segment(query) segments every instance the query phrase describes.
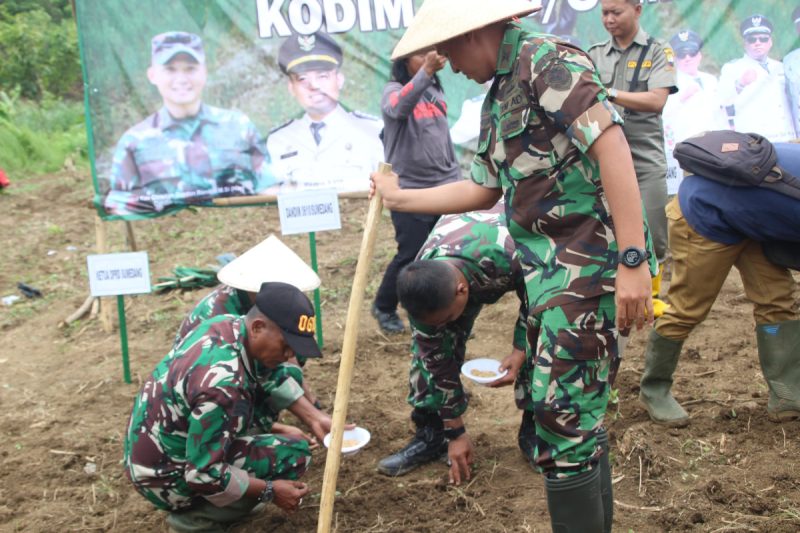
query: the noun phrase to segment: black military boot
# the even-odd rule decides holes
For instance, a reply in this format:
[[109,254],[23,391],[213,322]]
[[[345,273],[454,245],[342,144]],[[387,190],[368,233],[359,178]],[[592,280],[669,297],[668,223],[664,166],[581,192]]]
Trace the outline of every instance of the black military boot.
[[425,464],[441,458],[447,452],[448,446],[444,434],[443,422],[438,415],[414,410],[411,417],[417,428],[415,436],[407,445],[397,452],[383,459],[378,463],[377,470],[384,475],[393,476],[403,475]]
[[518,444],[519,448],[531,467],[535,468],[535,448],[536,438],[534,416],[533,411],[523,411],[522,419],[518,434]]

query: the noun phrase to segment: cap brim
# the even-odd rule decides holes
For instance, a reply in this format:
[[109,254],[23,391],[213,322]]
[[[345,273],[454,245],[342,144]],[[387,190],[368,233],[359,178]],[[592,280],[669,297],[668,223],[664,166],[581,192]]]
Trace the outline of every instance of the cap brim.
[[178,47],[173,47],[166,51],[156,55],[153,59],[156,64],[165,65],[170,61],[178,54],[187,54],[200,64],[205,64],[205,58],[195,50],[191,48],[183,46],[176,46]]
[[314,337],[310,336],[297,335],[282,329],[282,332],[285,340],[296,354],[308,358],[322,358],[322,353]]

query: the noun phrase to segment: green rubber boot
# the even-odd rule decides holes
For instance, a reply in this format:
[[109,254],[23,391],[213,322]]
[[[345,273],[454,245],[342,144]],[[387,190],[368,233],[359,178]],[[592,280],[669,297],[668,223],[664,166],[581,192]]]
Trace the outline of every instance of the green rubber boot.
[[760,325],[756,328],[759,359],[763,373],[769,387],[768,414],[769,418],[776,422],[783,422],[800,418],[800,321],[796,320],[772,324]]
[[224,507],[217,507],[205,500],[200,499],[191,507],[185,510],[170,512],[167,518],[167,523],[172,533],[225,533],[234,524],[250,517],[265,508],[254,499],[245,497]]
[[560,479],[545,477],[545,484],[552,529],[553,533],[599,533],[604,531],[604,514],[601,491],[601,469],[597,467],[590,471],[566,478]]
[[646,409],[651,419],[656,423],[671,427],[684,427],[688,425],[689,418],[687,413],[672,395],[670,391],[673,381],[673,375],[676,369],[683,342],[669,339],[661,336],[653,329],[649,337],[645,353],[645,368],[640,383],[640,390],[639,399]]

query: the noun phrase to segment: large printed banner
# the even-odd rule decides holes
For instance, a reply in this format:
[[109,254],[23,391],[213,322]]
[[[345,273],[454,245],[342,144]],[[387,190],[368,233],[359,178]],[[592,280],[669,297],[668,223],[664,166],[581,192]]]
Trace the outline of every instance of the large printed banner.
[[[189,206],[211,206],[217,198],[286,192],[299,189],[334,188],[341,192],[368,190],[369,174],[382,159],[380,94],[390,74],[390,52],[422,2],[416,0],[116,0],[76,0],[77,16],[84,70],[96,208],[107,219],[150,218]],[[797,114],[800,78],[797,24],[800,2],[740,0],[645,0],[640,24],[647,32],[671,44],[675,52],[669,63],[677,72],[679,92],[669,97],[663,116],[668,161],[675,143],[701,130],[727,128],[758,132],[777,142],[797,136],[800,126]],[[584,48],[609,38],[601,20],[601,0],[544,0],[541,12],[521,22],[530,29],[554,34]],[[479,133],[481,98],[486,89],[447,69],[441,72],[453,140],[467,159]],[[669,171],[672,191],[681,175],[673,159]],[[642,64],[640,80],[646,82],[649,67]]]

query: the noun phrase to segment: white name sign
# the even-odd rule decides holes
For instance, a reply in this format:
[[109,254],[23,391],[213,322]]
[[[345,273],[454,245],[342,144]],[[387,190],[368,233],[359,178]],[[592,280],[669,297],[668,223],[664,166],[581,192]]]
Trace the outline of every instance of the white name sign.
[[149,265],[147,252],[132,252],[130,253],[122,253],[95,255],[87,255],[87,262],[91,295],[96,297],[147,293],[151,292]]
[[341,229],[341,223],[337,192],[333,189],[314,189],[310,190],[283,194],[278,194],[278,205],[280,216],[281,231],[283,235],[314,232],[328,230]]

